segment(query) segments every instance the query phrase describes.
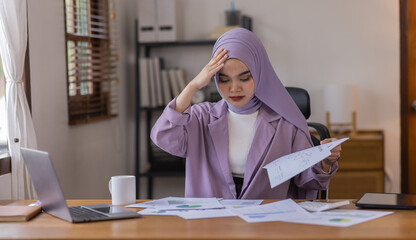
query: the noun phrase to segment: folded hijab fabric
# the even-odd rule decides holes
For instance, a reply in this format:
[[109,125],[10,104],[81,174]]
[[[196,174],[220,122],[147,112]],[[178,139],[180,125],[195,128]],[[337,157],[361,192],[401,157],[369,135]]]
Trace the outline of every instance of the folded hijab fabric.
[[[265,49],[260,40],[249,30],[242,28],[236,28],[225,33],[217,39],[213,49],[212,56],[220,49],[227,49],[228,58],[234,58],[243,62],[248,68],[252,76],[255,83],[255,89],[253,98],[245,106],[238,108],[234,107],[227,102],[228,107],[234,112],[242,114],[248,114],[257,110],[261,104],[265,104],[301,130],[308,136],[310,141],[310,136],[307,124],[305,118],[277,76],[271,64]],[[217,72],[214,77],[219,93],[218,85],[219,75]]]

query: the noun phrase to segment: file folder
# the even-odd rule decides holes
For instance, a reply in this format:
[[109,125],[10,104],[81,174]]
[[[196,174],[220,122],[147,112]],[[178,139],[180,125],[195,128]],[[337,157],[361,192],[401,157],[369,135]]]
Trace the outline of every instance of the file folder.
[[157,37],[158,41],[162,42],[169,41],[177,41],[178,39],[177,19],[176,12],[177,8],[176,4],[177,4],[175,0],[156,0],[157,22]]
[[137,4],[138,8],[138,41],[141,42],[153,42],[157,41],[157,33],[156,10],[156,1],[152,0],[138,0]]

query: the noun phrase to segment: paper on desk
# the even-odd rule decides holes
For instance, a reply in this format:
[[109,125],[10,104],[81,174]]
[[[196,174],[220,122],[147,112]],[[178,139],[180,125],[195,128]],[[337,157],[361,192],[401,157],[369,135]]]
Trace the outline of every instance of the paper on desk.
[[225,208],[239,208],[244,207],[257,206],[261,204],[263,200],[259,200],[241,199],[224,199],[219,201]]
[[231,212],[226,209],[201,209],[199,210],[192,210],[182,211],[177,214],[178,216],[183,218],[186,219],[195,219],[210,218],[223,217],[227,217],[236,216],[235,214]]
[[225,207],[219,202],[217,198],[194,198],[172,197],[167,197],[155,200],[139,203],[128,205],[125,207],[144,208],[152,208],[160,210],[176,210],[197,209],[204,209],[221,208]]
[[312,214],[302,208],[291,199],[287,199],[276,202],[265,204],[259,206],[243,208],[227,209],[231,212],[235,214],[247,222],[253,223],[254,222],[259,222],[278,221],[294,219],[310,219],[315,217]]
[[[155,208],[156,204],[163,202],[156,200],[143,203],[129,205],[128,207],[143,207],[147,208],[138,212],[143,215],[175,215],[181,217],[185,219],[196,219],[207,218],[224,217],[235,216],[235,214],[227,210],[226,208],[239,208],[244,207],[255,206],[260,205],[263,200],[257,200],[235,199],[223,199],[219,200],[221,204],[225,208],[219,209],[192,209],[170,210],[160,210]],[[173,198],[169,197],[171,198],[166,198],[172,200]]]
[[295,176],[308,168],[321,161],[327,157],[331,154],[330,150],[350,138],[343,138],[338,140],[317,146],[306,149],[293,153],[286,155],[275,160],[263,167],[267,170],[271,187],[273,188]]
[[375,219],[384,216],[394,213],[390,211],[380,211],[360,210],[338,209],[332,210],[312,213],[315,218],[305,219],[285,219],[281,221],[296,223],[300,223],[318,225],[332,226],[339,227],[348,227],[357,224]]
[[142,215],[178,215],[179,211],[160,210],[152,208],[147,208],[137,212],[141,214]]
[[182,210],[159,210],[152,208],[148,208],[137,212],[143,215],[168,215],[172,216],[172,215],[181,217],[185,219],[197,219],[208,218],[225,217],[236,216],[235,214],[231,212],[226,209],[204,209]]
[[128,207],[138,207],[153,208],[159,210],[179,210],[202,209],[224,208],[223,204],[220,204],[217,198],[192,198],[172,197],[164,198],[143,203],[128,205]]
[[143,202],[127,205],[125,207],[142,208],[154,208],[156,206],[161,204],[172,197],[168,197],[160,199],[145,201],[147,202]]

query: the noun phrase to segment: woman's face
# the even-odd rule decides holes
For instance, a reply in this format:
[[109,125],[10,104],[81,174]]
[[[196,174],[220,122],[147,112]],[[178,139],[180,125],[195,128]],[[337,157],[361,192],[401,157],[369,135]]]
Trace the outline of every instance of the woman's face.
[[248,68],[244,63],[237,59],[231,58],[226,61],[223,68],[219,72],[219,78],[218,87],[221,94],[224,99],[230,104],[235,107],[242,107],[248,103],[252,98],[254,94],[255,86],[254,81],[250,72]]

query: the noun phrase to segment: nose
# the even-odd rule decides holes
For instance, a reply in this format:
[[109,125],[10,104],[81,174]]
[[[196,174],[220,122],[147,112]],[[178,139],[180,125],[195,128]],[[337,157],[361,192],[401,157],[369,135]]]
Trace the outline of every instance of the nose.
[[240,90],[240,81],[238,80],[233,79],[231,82],[230,91],[232,92],[236,92]]

